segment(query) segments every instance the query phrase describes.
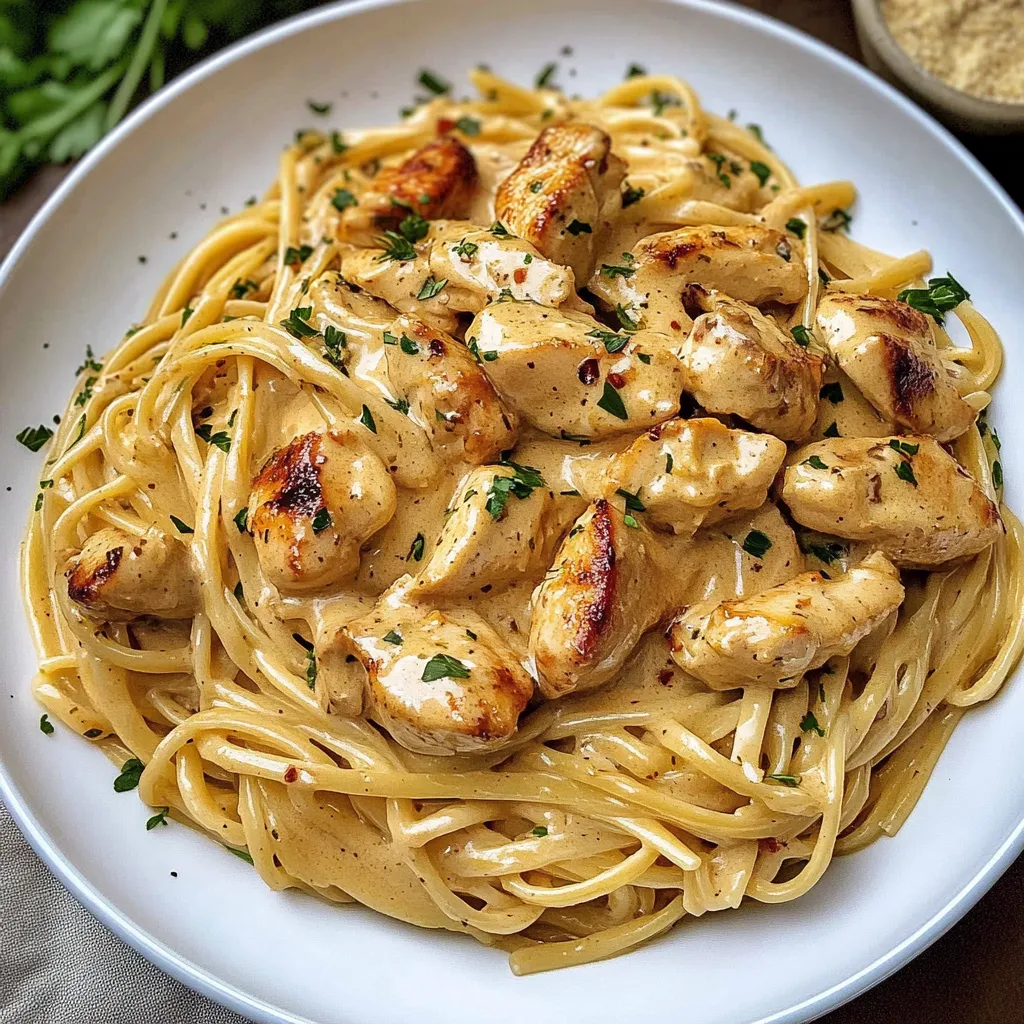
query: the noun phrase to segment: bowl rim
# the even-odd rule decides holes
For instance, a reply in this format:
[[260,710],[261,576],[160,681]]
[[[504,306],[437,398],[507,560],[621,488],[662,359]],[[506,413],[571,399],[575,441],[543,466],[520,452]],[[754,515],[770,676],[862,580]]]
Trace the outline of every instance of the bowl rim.
[[897,42],[890,29],[881,8],[881,0],[853,0],[852,5],[862,40],[865,35],[880,61],[907,87],[933,106],[947,111],[966,122],[974,121],[985,124],[1017,124],[1024,129],[1024,101],[1000,101],[977,96],[955,87],[932,73],[916,62]]
[[[261,1024],[316,1024],[221,980],[211,969],[193,962],[137,924],[127,913],[105,899],[68,859],[55,839],[42,827],[0,760],[0,797],[29,845],[57,878],[96,919],[155,966],[194,991]],[[33,217],[0,264],[0,301],[21,258],[66,198],[119,143],[145,121],[207,77],[255,52],[306,30],[375,9],[428,0],[338,0],[271,25],[206,58],[143,102],[75,166]],[[970,879],[917,929],[883,955],[819,993],[758,1019],[754,1024],[800,1024],[840,1007],[890,976],[942,936],[970,910],[1024,850],[1024,810],[1019,821]],[[655,0],[663,4],[694,9],[744,25],[816,53],[823,60],[840,67],[889,100],[950,148],[992,195],[1024,236],[1024,216],[1003,188],[960,140],[919,106],[867,67],[809,34],[760,11],[726,0]],[[867,2],[877,7],[877,0],[854,0],[855,9]],[[503,0],[481,0],[496,7]]]

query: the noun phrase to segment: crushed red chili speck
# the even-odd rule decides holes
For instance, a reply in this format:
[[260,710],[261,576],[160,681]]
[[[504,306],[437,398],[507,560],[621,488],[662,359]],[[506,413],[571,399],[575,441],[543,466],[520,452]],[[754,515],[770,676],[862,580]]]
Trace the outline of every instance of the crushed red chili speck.
[[455,128],[456,124],[454,120],[447,118],[440,118],[437,121],[436,129],[438,134],[443,134],[451,131]]
[[581,362],[577,371],[578,377],[581,382],[586,385],[590,385],[596,382],[599,377],[600,372],[598,360],[594,358],[590,358]]
[[673,320],[670,325],[672,329],[677,331],[681,329],[681,324],[677,321]]
[[296,781],[298,777],[298,771],[295,766],[289,765],[284,774],[284,781],[287,783],[291,783]]
[[608,383],[618,390],[625,386],[626,381],[622,375],[618,373],[612,372],[607,375]]
[[773,837],[766,837],[759,840],[759,842],[763,849],[770,853],[777,853],[783,848],[783,844]]

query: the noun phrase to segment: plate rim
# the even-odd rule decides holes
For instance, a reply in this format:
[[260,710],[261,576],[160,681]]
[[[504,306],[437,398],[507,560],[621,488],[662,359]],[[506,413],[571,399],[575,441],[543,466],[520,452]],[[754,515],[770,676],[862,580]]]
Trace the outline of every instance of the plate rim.
[[[194,991],[235,1012],[263,1024],[316,1024],[308,1018],[296,1015],[222,980],[212,971],[188,959],[135,923],[127,913],[103,897],[72,863],[39,822],[0,761],[0,798],[25,839],[56,878],[97,920],[156,967]],[[83,178],[141,124],[205,78],[255,52],[316,25],[338,21],[374,9],[430,0],[340,0],[294,16],[250,35],[203,60],[142,103],[74,167],[35,214],[0,264],[0,300],[23,254]],[[815,995],[755,1020],[752,1024],[803,1024],[847,1003],[895,973],[941,937],[973,907],[1024,850],[1024,810],[1017,824],[976,873],[922,925],[883,955]],[[797,28],[760,11],[726,0],[655,0],[659,3],[697,10],[741,24],[813,52],[825,62],[839,66],[893,104],[946,146],[990,192],[1024,237],[1024,216],[1002,186],[957,137],[887,82],[846,54]],[[485,0],[492,6],[500,0]]]

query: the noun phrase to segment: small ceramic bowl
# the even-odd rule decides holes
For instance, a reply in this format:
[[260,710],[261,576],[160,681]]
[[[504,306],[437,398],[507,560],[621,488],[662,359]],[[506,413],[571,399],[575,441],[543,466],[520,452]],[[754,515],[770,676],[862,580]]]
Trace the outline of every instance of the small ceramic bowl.
[[970,95],[943,82],[916,63],[897,43],[891,34],[881,12],[879,0],[852,0],[859,41],[866,61],[872,69],[904,91],[949,126],[962,131],[979,134],[1007,134],[1024,131],[1024,103],[1008,103],[989,100]]

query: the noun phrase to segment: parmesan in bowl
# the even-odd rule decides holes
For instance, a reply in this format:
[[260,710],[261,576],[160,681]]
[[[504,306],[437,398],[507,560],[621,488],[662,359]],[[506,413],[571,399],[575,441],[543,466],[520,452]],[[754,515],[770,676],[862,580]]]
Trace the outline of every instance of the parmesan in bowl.
[[1024,2],[1020,0],[853,0],[859,38],[869,66],[891,80],[951,126],[970,132],[1003,133],[1024,130]]

